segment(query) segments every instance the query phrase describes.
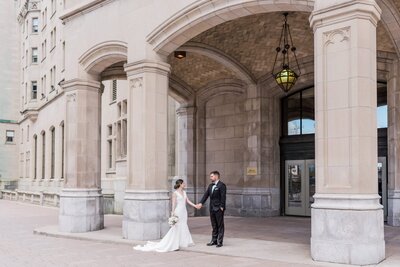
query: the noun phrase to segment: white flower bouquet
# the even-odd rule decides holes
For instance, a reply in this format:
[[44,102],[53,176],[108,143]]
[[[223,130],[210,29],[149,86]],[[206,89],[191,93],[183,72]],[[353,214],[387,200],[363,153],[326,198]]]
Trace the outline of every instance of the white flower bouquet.
[[168,220],[168,225],[169,223],[170,227],[174,226],[179,220],[178,216],[177,216],[173,214]]

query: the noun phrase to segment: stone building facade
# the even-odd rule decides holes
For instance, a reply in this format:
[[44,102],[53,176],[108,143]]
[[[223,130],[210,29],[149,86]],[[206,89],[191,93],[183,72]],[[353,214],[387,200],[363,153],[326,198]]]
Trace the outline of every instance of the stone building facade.
[[19,55],[18,44],[20,41],[18,31],[18,26],[16,22],[15,3],[12,1],[8,1],[2,4],[2,8],[0,12],[0,32],[2,35],[2,46],[1,50],[2,60],[0,64],[0,95],[1,93],[0,103],[0,189],[15,189],[17,185],[18,177],[19,160],[18,156],[19,128],[18,124],[19,112],[18,99],[19,77]]
[[[19,163],[18,192],[3,190],[3,196],[60,206],[59,226],[61,231],[82,232],[103,229],[104,212],[124,214],[121,236],[128,239],[157,239],[166,232],[171,184],[177,177],[187,180],[189,197],[198,202],[208,183],[208,172],[218,169],[228,187],[227,214],[237,216],[268,216],[291,215],[312,216],[311,254],[314,260],[371,265],[385,258],[384,221],[393,226],[400,226],[399,177],[398,91],[399,87],[400,2],[396,0],[314,0],[232,0],[137,1],[119,0],[48,0],[38,1],[16,1],[19,53],[18,86],[20,110],[13,113],[18,123],[16,133]],[[301,74],[294,88],[286,96],[277,86],[271,74],[281,30],[283,12],[288,12],[293,41],[296,46]],[[186,57],[179,59],[173,55],[175,51],[186,51]],[[189,212],[198,216],[207,214],[204,210]]]

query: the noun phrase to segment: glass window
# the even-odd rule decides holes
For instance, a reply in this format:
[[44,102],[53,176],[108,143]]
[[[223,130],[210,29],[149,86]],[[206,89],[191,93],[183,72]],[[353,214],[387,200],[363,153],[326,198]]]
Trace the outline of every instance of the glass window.
[[301,128],[302,129],[301,133],[304,134],[314,134],[315,132],[315,115],[314,108],[315,110],[314,103],[314,88],[310,88],[301,92],[301,111],[302,115]]
[[315,126],[314,103],[314,88],[312,87],[289,96],[283,99],[283,127],[283,131],[285,135],[294,135],[311,134],[315,133]]
[[6,142],[8,143],[12,143],[14,142],[15,132],[12,130],[6,130]]
[[32,81],[31,86],[32,86],[31,91],[31,99],[36,100],[37,98],[37,81]]
[[301,127],[300,123],[301,115],[301,95],[302,94],[298,93],[287,98],[287,122],[288,132],[287,130],[288,135],[297,135],[301,134]]
[[387,105],[377,106],[377,128],[387,128],[388,126],[388,109]]
[[39,28],[39,21],[37,17],[33,18],[32,19],[32,33],[37,33]]
[[36,48],[32,48],[32,63],[38,63],[38,49]]
[[388,116],[387,95],[387,87],[386,83],[378,82],[377,87],[377,128],[387,128],[388,126]]

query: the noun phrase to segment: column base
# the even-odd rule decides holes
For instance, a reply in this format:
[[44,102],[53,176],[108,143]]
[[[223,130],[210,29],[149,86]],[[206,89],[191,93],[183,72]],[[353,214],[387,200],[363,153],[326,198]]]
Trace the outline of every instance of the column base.
[[134,240],[154,240],[161,239],[166,234],[169,229],[168,223],[169,211],[169,198],[168,191],[160,190],[130,190],[125,193],[123,213],[123,220],[122,224],[123,238]]
[[389,190],[388,195],[388,216],[387,221],[388,225],[395,226],[400,226],[400,191]]
[[78,233],[100,230],[104,228],[103,198],[101,193],[101,189],[91,189],[69,188],[63,188],[60,194],[59,225],[59,230],[63,232]]
[[379,204],[379,195],[372,194],[364,195],[321,194],[314,195],[315,201],[312,207],[311,255],[314,260],[328,262],[359,265],[377,264],[385,259],[384,222],[382,205]]

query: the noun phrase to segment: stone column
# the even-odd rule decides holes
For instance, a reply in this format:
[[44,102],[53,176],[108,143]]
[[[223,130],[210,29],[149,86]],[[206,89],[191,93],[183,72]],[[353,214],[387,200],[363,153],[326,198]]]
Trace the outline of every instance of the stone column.
[[169,208],[167,160],[168,156],[167,145],[167,118],[168,88],[168,75],[171,67],[164,62],[142,60],[138,62],[127,64],[125,68],[130,86],[128,96],[128,151],[127,155],[128,175],[127,188],[124,200],[122,233],[125,239],[144,240],[160,239],[168,230],[167,219],[169,215]]
[[387,87],[388,97],[387,95],[388,103],[388,169],[388,177],[389,175],[388,184],[388,213],[387,224],[394,226],[400,226],[400,150],[400,61],[394,61],[388,77]]
[[358,265],[377,264],[385,258],[383,210],[379,202],[377,172],[377,137],[376,114],[377,103],[376,94],[376,27],[380,16],[381,10],[374,0],[340,0],[334,1],[316,0],[313,12],[310,19],[314,32],[315,66],[316,132],[316,187],[315,202],[312,207],[311,255],[314,260]]
[[100,157],[100,110],[101,106],[100,97],[100,82],[75,79],[66,82],[63,84],[66,99],[65,144],[66,153],[65,164],[66,175],[65,182],[65,186],[62,190],[60,195],[59,226],[60,231],[67,232],[85,232],[103,229],[104,225],[103,204],[103,198],[101,192]]
[[[195,159],[195,119],[196,107],[180,107],[177,111],[178,121],[178,125],[177,129],[178,133],[178,152],[177,160],[178,158],[177,171],[178,177],[186,182],[187,186],[188,196],[191,200],[197,202],[197,199],[195,199],[195,166],[196,168]],[[194,210],[189,208],[190,215],[194,215]]]

